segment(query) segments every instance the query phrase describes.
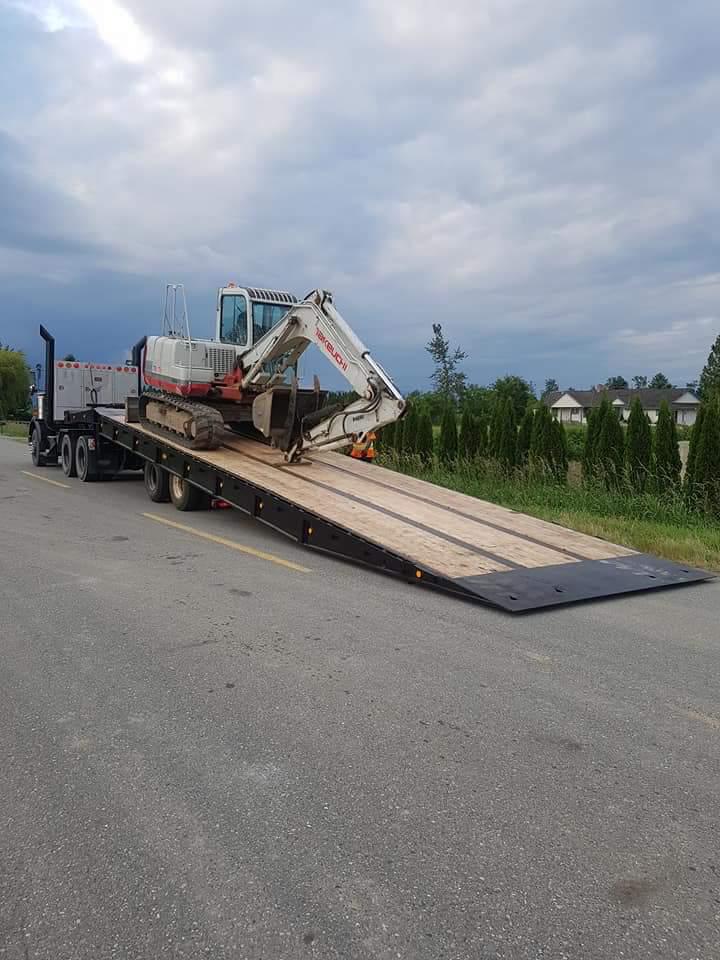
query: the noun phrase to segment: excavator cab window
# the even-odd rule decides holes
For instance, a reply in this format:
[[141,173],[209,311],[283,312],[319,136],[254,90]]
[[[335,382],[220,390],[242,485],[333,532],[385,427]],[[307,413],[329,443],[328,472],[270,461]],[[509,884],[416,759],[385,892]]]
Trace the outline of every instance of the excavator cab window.
[[257,302],[252,302],[252,308],[253,330],[253,345],[282,319],[289,309],[286,305]]
[[242,294],[224,294],[221,301],[220,338],[222,342],[244,346],[248,344],[248,313],[246,297]]

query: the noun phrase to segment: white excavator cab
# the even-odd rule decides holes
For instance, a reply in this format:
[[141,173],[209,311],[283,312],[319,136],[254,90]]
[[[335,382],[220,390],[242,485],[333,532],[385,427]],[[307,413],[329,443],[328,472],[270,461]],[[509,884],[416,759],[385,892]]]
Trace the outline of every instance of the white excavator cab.
[[216,340],[236,346],[250,348],[275,326],[279,323],[293,305],[297,303],[297,298],[290,293],[259,288],[246,288],[231,284],[218,290],[216,314]]

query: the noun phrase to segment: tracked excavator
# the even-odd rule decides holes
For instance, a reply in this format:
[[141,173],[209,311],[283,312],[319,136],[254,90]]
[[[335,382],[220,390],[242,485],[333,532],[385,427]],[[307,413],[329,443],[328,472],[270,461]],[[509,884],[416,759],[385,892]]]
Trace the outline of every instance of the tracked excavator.
[[[255,431],[284,452],[287,462],[297,462],[309,450],[333,450],[355,443],[404,415],[406,403],[394,383],[341,316],[327,291],[315,290],[300,300],[285,292],[229,284],[218,291],[215,340],[192,338],[183,284],[167,284],[165,292],[162,335],[144,338],[135,348],[134,361],[141,367],[143,384],[137,408],[139,419],[150,429],[170,436],[186,448],[202,450],[218,448],[225,428],[240,432]],[[316,376],[312,390],[299,388],[298,363],[311,344],[316,344],[334,368],[344,376],[358,397],[345,405],[327,405],[327,391],[321,390]]]

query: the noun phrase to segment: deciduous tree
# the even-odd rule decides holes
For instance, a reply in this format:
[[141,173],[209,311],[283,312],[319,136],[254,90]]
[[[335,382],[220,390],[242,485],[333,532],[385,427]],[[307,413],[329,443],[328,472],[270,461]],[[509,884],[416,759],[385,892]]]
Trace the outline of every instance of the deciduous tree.
[[442,324],[432,324],[433,336],[426,346],[426,350],[431,356],[435,365],[435,369],[431,377],[436,391],[442,398],[445,405],[457,406],[464,392],[466,385],[466,374],[460,370],[460,365],[467,357],[467,353],[458,347],[451,347],[449,340],[444,335],[442,331]]
[[22,352],[5,347],[0,349],[0,419],[24,412],[28,405],[30,393],[30,378],[26,360]]
[[532,384],[517,375],[507,375],[496,380],[492,385],[492,389],[499,398],[509,398],[512,403],[516,423],[520,421],[529,403],[535,400],[534,390]]
[[663,372],[657,372],[650,381],[649,387],[653,389],[670,389],[673,385]]

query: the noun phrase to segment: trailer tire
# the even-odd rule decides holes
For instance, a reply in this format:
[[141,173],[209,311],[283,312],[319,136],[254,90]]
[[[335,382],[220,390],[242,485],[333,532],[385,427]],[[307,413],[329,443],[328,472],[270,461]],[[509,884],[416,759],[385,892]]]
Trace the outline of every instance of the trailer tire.
[[47,465],[47,461],[45,456],[42,451],[43,447],[43,440],[40,427],[36,425],[32,431],[31,440],[31,456],[32,462],[35,467],[43,467]]
[[167,471],[158,465],[148,461],[145,463],[144,472],[144,484],[149,497],[155,503],[170,501],[169,482],[169,475]]
[[171,473],[169,480],[169,492],[170,500],[177,509],[184,512],[193,511],[205,508],[209,501],[207,495],[199,489],[193,486],[186,480]]
[[75,452],[75,459],[77,475],[82,482],[93,482],[99,479],[99,472],[97,466],[96,451],[90,449],[87,436],[81,435],[77,440]]
[[76,457],[76,445],[71,435],[65,432],[62,436],[60,457],[62,470],[66,477],[72,478],[77,476]]

